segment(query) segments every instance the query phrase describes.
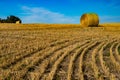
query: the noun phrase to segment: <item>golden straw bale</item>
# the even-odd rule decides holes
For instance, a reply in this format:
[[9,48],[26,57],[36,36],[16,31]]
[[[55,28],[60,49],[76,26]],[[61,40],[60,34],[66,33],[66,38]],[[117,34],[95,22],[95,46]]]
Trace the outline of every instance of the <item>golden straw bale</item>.
[[85,13],[87,14],[83,14],[80,19],[80,21],[81,25],[86,26],[90,26],[90,27],[94,26],[98,26],[99,22],[99,18],[97,14],[93,13]]

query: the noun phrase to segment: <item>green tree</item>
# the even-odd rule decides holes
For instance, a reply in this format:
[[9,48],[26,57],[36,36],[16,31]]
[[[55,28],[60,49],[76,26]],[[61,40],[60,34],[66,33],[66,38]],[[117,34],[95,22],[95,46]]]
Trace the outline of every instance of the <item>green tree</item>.
[[11,15],[7,17],[6,22],[9,23],[16,23],[16,21],[20,21],[21,24],[21,22],[20,18],[17,17],[13,15]]
[[0,17],[0,24],[2,20]]

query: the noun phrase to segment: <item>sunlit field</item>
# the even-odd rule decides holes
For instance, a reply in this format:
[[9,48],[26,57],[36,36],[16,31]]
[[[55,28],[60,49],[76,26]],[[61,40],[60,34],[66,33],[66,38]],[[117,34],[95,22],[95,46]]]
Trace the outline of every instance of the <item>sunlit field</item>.
[[4,24],[0,24],[0,80],[120,80],[120,23],[112,23],[100,24],[99,27],[88,27],[82,26],[79,24],[8,24],[2,23]]

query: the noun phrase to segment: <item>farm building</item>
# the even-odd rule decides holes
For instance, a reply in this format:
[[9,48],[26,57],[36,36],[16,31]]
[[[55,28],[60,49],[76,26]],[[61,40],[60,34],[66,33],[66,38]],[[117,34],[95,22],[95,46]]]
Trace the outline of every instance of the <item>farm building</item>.
[[21,24],[21,21],[16,21],[16,24]]

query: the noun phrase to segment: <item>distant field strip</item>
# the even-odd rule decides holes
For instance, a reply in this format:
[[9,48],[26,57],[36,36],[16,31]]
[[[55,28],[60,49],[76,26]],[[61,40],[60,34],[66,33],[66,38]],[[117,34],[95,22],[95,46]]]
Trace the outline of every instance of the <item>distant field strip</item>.
[[70,28],[66,29],[52,29],[28,30],[12,31],[12,30],[7,32],[3,30],[1,31],[0,32],[0,80],[120,80],[120,37],[119,32],[117,32],[105,31],[104,29],[90,28],[82,28],[84,29],[78,28]]

